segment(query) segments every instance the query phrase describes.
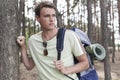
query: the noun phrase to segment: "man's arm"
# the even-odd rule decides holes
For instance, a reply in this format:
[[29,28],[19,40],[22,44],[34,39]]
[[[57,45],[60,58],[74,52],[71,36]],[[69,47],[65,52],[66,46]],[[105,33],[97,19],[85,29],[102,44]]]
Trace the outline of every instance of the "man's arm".
[[69,72],[67,73],[75,73],[80,72],[89,68],[89,64],[86,54],[85,53],[80,56],[77,56],[76,58],[79,62],[75,65],[67,68]]
[[19,36],[17,39],[17,41],[20,47],[21,51],[21,53],[22,61],[25,66],[27,70],[29,70],[33,69],[33,68],[35,65],[33,59],[28,57],[27,53],[27,49],[25,43],[25,37],[23,36]]
[[63,62],[61,60],[57,61],[54,61],[56,68],[62,72],[64,74],[68,74],[80,72],[89,68],[89,64],[86,54],[82,54],[81,56],[76,57],[76,58],[79,62],[76,64],[72,66],[66,67],[63,66]]
[[77,57],[76,58],[78,61],[78,63],[72,66],[64,66],[62,61],[60,60],[58,60],[54,61],[56,69],[58,69],[58,70],[62,72],[60,73],[67,74],[76,73],[80,72],[89,68],[89,64],[88,59],[86,55],[86,52],[81,42],[77,36],[76,38],[76,34],[72,32],[71,36],[72,34],[72,38],[70,35],[69,39],[70,37],[72,47],[71,47],[73,55]]

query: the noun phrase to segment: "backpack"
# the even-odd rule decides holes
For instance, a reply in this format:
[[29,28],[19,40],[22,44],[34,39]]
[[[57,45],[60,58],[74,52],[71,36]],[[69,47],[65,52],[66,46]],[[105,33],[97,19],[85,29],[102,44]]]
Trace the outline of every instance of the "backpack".
[[[89,62],[90,67],[86,70],[75,74],[77,74],[79,80],[98,80],[98,76],[93,64],[88,53],[86,54]],[[60,60],[61,56],[61,52],[62,52],[64,45],[63,47],[64,40],[64,36],[66,29],[64,28],[60,28],[58,31],[57,38],[57,42],[56,46],[58,54],[57,56],[57,60]],[[84,49],[87,45],[88,47],[91,43],[89,39],[85,33],[79,29],[74,27],[70,29],[75,32],[79,37],[81,41],[81,43],[84,45]],[[73,78],[65,74],[64,75],[72,80],[75,80]],[[76,58],[74,56],[74,63],[76,64],[78,62]]]

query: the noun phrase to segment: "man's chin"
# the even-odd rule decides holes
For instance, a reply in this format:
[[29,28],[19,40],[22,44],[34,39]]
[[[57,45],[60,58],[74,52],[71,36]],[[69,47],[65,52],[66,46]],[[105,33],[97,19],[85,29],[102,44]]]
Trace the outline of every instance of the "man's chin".
[[50,31],[54,30],[54,28],[47,28],[46,30]]
[[56,27],[55,26],[53,27],[48,28],[48,30],[54,30]]

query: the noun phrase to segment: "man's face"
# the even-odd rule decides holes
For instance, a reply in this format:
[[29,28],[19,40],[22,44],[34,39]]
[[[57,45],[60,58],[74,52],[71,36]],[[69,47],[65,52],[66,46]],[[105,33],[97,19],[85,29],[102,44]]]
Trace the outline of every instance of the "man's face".
[[41,24],[42,29],[46,30],[50,30],[54,28],[55,26],[56,14],[54,9],[52,8],[42,8],[41,12],[40,13],[40,17],[37,17],[38,22]]

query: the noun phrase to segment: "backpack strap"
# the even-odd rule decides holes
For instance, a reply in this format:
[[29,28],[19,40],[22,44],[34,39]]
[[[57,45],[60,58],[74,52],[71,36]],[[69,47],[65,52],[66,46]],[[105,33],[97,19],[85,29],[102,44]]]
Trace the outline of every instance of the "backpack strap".
[[[61,58],[61,53],[63,49],[64,45],[64,37],[66,29],[65,28],[61,28],[58,30],[57,37],[57,42],[56,46],[58,54],[57,59],[58,60],[62,59]],[[75,80],[73,78],[65,74],[64,75],[72,80]]]
[[64,44],[64,36],[66,29],[65,28],[61,28],[58,30],[57,37],[57,45],[56,46],[58,54],[57,59],[58,60],[60,60],[61,56],[61,51],[63,50]]

